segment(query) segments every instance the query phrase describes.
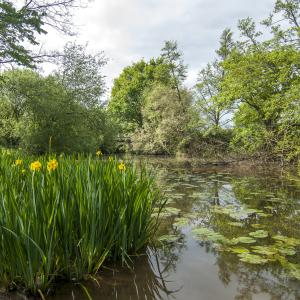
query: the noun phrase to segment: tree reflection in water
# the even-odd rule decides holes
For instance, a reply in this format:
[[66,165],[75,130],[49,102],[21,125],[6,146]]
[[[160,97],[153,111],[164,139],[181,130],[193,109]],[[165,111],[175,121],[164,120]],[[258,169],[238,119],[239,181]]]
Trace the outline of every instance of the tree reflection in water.
[[[132,264],[129,266],[107,266],[103,267],[99,274],[96,278],[88,280],[82,283],[89,293],[93,300],[112,300],[119,299],[117,300],[154,299],[165,299],[176,298],[176,294],[181,288],[171,290],[168,286],[169,282],[167,279],[169,271],[175,268],[178,257],[175,253],[178,252],[173,245],[168,250],[165,248],[165,254],[154,247],[148,248],[146,254],[132,258]],[[61,287],[55,296],[47,297],[47,299],[63,300],[84,299],[85,297],[83,289],[77,284],[68,284]],[[158,256],[163,255],[163,260]]]
[[[201,240],[196,241],[191,228],[199,226],[207,227],[229,238],[248,236],[249,232],[256,230],[252,225],[258,225],[268,232],[269,237],[256,241],[260,246],[275,244],[271,237],[279,233],[289,237],[300,238],[300,180],[289,174],[282,174],[270,168],[253,168],[231,167],[225,168],[209,167],[205,168],[191,167],[187,168],[168,159],[149,159],[149,163],[156,168],[157,181],[170,201],[169,205],[181,211],[177,216],[170,216],[162,221],[158,235],[178,235],[179,239],[174,243],[168,243],[162,247],[148,247],[147,254],[132,258],[131,270],[126,267],[104,265],[98,277],[82,282],[94,300],[178,299],[199,300],[215,299],[246,300],[250,299],[287,300],[300,300],[300,282],[289,277],[279,263],[271,262],[264,265],[251,265],[241,262],[236,254],[220,251],[210,242]],[[258,209],[264,212],[267,217],[261,217],[251,213],[246,219],[236,220],[225,214],[214,214],[214,208],[228,205],[239,208],[246,207]],[[62,300],[85,299],[83,289],[77,284],[62,285],[55,296],[46,298],[51,300]],[[174,227],[174,221],[182,216],[191,220],[186,227]],[[294,263],[300,263],[300,246],[289,260]],[[233,221],[243,222],[242,226],[232,226]],[[241,245],[250,249],[251,245]]]

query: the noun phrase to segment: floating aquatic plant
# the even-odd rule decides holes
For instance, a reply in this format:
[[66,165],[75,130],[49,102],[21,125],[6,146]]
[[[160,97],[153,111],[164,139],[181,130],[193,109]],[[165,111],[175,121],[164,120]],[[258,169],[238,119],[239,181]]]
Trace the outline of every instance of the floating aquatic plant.
[[278,241],[280,241],[286,244],[286,245],[293,246],[299,246],[300,244],[300,239],[293,238],[281,235],[274,235],[276,236],[272,236],[272,238]]
[[169,242],[169,243],[177,241],[179,238],[179,236],[177,235],[170,234],[168,235],[164,235],[160,237],[159,238],[158,240],[162,242]]
[[258,238],[264,238],[268,237],[268,232],[265,230],[258,230],[254,232],[250,232],[249,234],[251,237]]
[[215,232],[212,230],[208,228],[202,227],[198,227],[200,228],[194,228],[192,231],[192,233],[197,237],[195,238],[199,239],[216,242],[221,242],[226,243],[227,240],[222,234]]
[[174,224],[173,222],[173,226],[178,227],[183,227],[188,225],[190,221],[188,218],[184,217],[180,218],[176,218]]
[[243,237],[234,238],[230,240],[230,243],[234,245],[237,244],[241,243],[246,244],[252,244],[256,242],[256,240],[254,238],[250,237],[245,237],[241,236]]
[[255,254],[245,253],[240,253],[242,254],[238,254],[238,256],[240,260],[241,261],[252,264],[264,264],[268,262],[268,259],[267,259]]
[[228,222],[228,226],[229,225],[236,227],[243,227],[244,225],[244,223],[240,222]]
[[256,224],[251,224],[251,227],[258,229],[259,228],[263,228],[266,226],[264,224],[254,223]]
[[253,252],[263,255],[268,256],[273,256],[277,254],[278,253],[277,249],[272,246],[253,246],[251,247]]
[[232,247],[227,249],[233,253],[238,254],[247,253],[251,252],[246,248],[242,247]]

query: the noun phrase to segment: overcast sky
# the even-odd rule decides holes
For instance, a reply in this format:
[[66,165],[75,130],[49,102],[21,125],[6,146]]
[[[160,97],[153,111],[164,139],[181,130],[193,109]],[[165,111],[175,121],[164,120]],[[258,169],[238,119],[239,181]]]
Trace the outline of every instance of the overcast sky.
[[[109,88],[112,84],[112,80],[118,76],[124,67],[142,58],[147,59],[158,56],[165,40],[177,40],[179,47],[184,54],[184,59],[189,68],[189,74],[186,84],[191,87],[195,82],[198,71],[214,58],[220,35],[224,28],[228,27],[235,31],[235,39],[239,36],[236,30],[238,20],[249,16],[258,21],[268,16],[274,5],[275,0],[94,0],[88,4],[88,8],[80,9],[75,13],[74,22],[78,27],[78,35],[75,40],[80,43],[89,42],[88,48],[91,53],[103,50],[110,61],[104,70]],[[51,32],[46,36],[44,48],[61,49],[70,38],[60,36],[56,33]]]

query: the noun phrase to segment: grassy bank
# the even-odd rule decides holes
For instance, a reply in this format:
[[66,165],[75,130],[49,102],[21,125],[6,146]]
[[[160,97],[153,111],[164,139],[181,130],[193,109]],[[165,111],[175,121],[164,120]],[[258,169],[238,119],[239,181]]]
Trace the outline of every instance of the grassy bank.
[[134,166],[122,163],[113,158],[102,158],[100,151],[96,157],[60,157],[46,156],[38,158],[23,156],[19,153],[9,153],[3,150],[0,155],[0,282],[5,285],[7,289],[16,288],[22,288],[31,293],[35,293],[46,290],[52,283],[58,280],[79,280],[88,274],[95,274],[106,260],[119,260],[128,261],[130,254],[135,253],[142,249],[152,237],[156,229],[156,220],[151,217],[154,207],[160,205],[160,195],[154,185],[153,179],[144,169],[137,171]]

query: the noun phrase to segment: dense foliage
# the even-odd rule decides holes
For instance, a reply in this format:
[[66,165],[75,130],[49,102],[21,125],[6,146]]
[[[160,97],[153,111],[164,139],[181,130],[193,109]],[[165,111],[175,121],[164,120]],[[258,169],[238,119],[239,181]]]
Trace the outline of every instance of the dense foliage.
[[[299,160],[300,152],[299,100],[300,82],[299,50],[300,44],[300,0],[276,0],[273,10],[268,18],[260,23],[270,33],[267,40],[251,18],[239,20],[238,27],[241,38],[235,41],[232,31],[227,28],[222,32],[215,59],[199,71],[197,82],[193,88],[186,88],[187,67],[184,63],[184,59],[176,41],[166,41],[159,56],[148,60],[143,59],[125,68],[114,82],[108,104],[104,100],[106,89],[103,67],[108,61],[102,52],[92,55],[88,53],[87,46],[68,43],[56,61],[58,67],[53,74],[46,76],[27,70],[2,71],[0,86],[0,144],[6,147],[24,148],[31,152],[44,153],[51,149],[57,152],[88,152],[100,146],[105,151],[127,151],[152,154],[170,154],[183,153],[194,156],[226,158],[230,156],[237,157],[256,157],[286,161]],[[38,35],[47,33],[47,26],[53,26],[61,32],[71,33],[70,10],[76,3],[72,0],[63,1],[47,0],[41,5],[40,1],[25,1],[24,7],[17,7],[11,1],[5,0],[0,7],[1,20],[0,39],[2,66],[11,60],[20,65],[33,67],[36,61],[32,52],[28,50],[25,43],[38,44]],[[57,19],[53,18],[53,8],[58,12]]]
[[115,118],[121,125],[125,132],[131,131],[138,127],[141,127],[143,123],[142,112],[141,113],[145,93],[153,84],[158,83],[167,84],[170,80],[168,66],[164,63],[162,59],[152,59],[148,62],[142,60],[133,64],[133,65],[125,68],[117,79],[115,79],[111,94],[111,98],[109,104],[109,109]]
[[[168,80],[154,82],[142,76],[131,77],[127,75],[128,70],[136,70],[137,64],[126,68],[115,82],[111,99],[113,105],[120,108],[123,102],[137,113],[139,119],[135,126],[126,126],[127,130],[122,133],[129,144],[129,149],[136,152],[170,154],[181,152],[196,156],[207,156],[214,154],[220,158],[229,155],[247,157],[251,156],[269,159],[276,159],[292,161],[299,159],[300,151],[299,97],[300,93],[300,29],[299,25],[300,13],[300,5],[298,0],[276,1],[273,13],[261,23],[272,33],[271,39],[264,40],[261,32],[256,29],[256,25],[251,18],[240,20],[238,26],[242,39],[236,42],[230,29],[224,29],[220,39],[220,47],[216,51],[216,60],[209,64],[199,72],[198,80],[194,89],[188,90],[184,85],[187,67],[183,64],[183,55],[178,49],[177,42],[166,41],[159,58],[166,67]],[[143,87],[135,95],[128,93],[128,87],[132,85]],[[119,121],[126,116],[124,110],[118,109]],[[120,85],[125,77],[129,84]]]
[[[48,29],[52,28],[65,34],[72,34],[72,29],[71,14],[72,8],[78,7],[79,3],[75,0],[27,0],[21,1],[1,0],[0,5],[0,67],[13,64],[29,67],[35,67],[37,63],[56,56],[54,53],[41,52],[41,49],[35,49],[40,43],[38,36],[46,34]],[[28,45],[33,46],[28,48]]]
[[101,102],[101,97],[105,90],[102,73],[102,67],[106,61],[103,56],[92,56],[85,53],[87,47],[73,44],[65,48],[64,58],[58,71],[53,75],[43,76],[36,72],[29,70],[18,70],[6,71],[2,73],[0,87],[0,116],[0,143],[6,147],[23,148],[33,153],[46,153],[50,147],[52,151],[61,152],[90,152],[99,147],[106,151],[114,150],[114,138],[116,130]]
[[22,153],[5,151],[0,154],[0,195],[1,199],[0,218],[0,281],[8,288],[22,287],[30,292],[45,291],[56,279],[81,280],[84,275],[96,273],[104,261],[120,259],[128,263],[129,255],[137,252],[143,248],[153,235],[156,225],[156,217],[153,217],[154,208],[160,208],[161,198],[153,183],[153,178],[143,169],[138,172],[133,166],[120,162],[114,158],[102,159],[100,150],[97,152],[98,158],[77,156],[61,156],[57,158],[52,156],[36,158],[22,155]]
[[[160,206],[159,194],[153,184],[153,179],[143,169],[138,171],[132,166],[121,163],[114,159],[104,159],[99,149],[97,158],[85,155],[101,148],[104,153],[120,151],[150,154],[180,154],[220,160],[231,158],[250,157],[294,162],[300,159],[300,0],[276,0],[273,13],[260,24],[270,31],[267,40],[251,18],[240,20],[238,26],[241,38],[235,41],[232,32],[228,27],[221,35],[215,59],[199,71],[198,78],[192,89],[185,86],[188,70],[176,41],[165,41],[159,56],[148,60],[143,59],[125,67],[113,85],[108,103],[103,68],[108,61],[103,53],[90,54],[87,46],[68,42],[61,53],[42,53],[34,51],[39,44],[39,35],[45,35],[50,27],[66,34],[72,34],[71,11],[81,1],[71,0],[27,0],[17,5],[16,1],[2,0],[0,4],[0,148],[14,148],[12,153],[2,150],[0,154],[0,281],[6,288],[21,287],[36,293],[49,287],[57,278],[81,280],[86,274],[96,273],[105,259],[128,261],[129,255],[142,249],[154,234],[156,226],[153,210],[156,205]],[[57,68],[47,75],[33,69],[50,58]]]

